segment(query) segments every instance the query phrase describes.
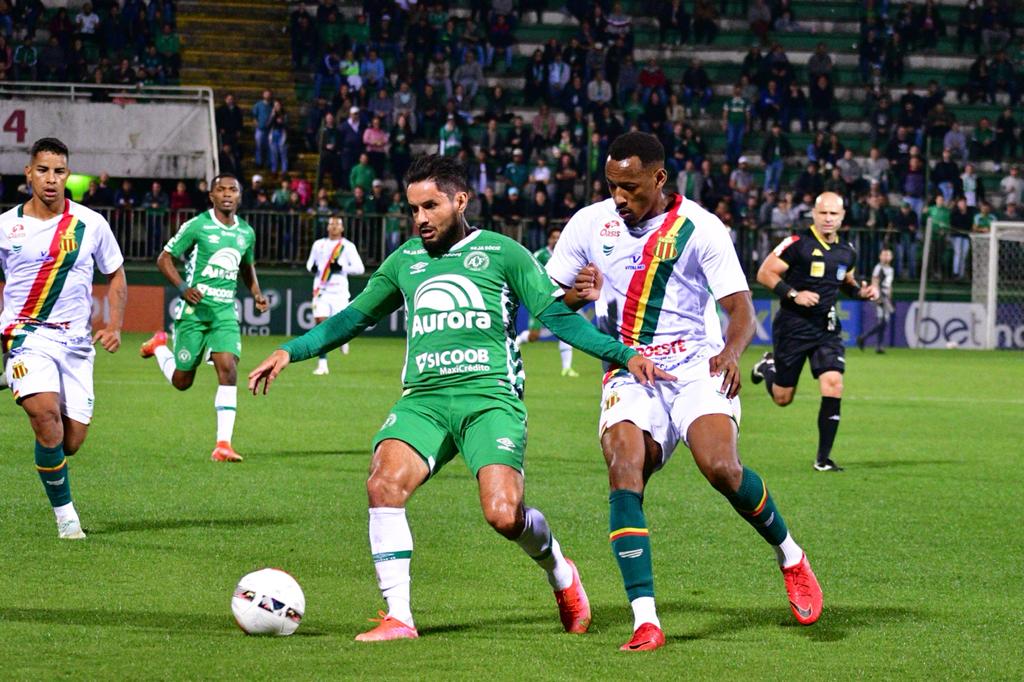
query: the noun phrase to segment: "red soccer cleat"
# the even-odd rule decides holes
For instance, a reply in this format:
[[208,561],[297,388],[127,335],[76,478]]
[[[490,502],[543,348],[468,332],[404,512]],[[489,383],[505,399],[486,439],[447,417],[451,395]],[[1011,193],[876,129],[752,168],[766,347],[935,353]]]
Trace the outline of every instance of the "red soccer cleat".
[[631,640],[620,647],[620,651],[645,651],[657,649],[665,645],[665,637],[663,631],[657,626],[650,622],[641,624],[635,631]]
[[243,461],[242,456],[235,452],[229,443],[225,441],[219,441],[211,454],[211,460],[219,462],[230,462],[235,463]]
[[591,620],[591,611],[588,598],[581,582],[578,570],[571,560],[565,559],[572,569],[573,580],[571,585],[567,588],[555,591],[555,597],[558,605],[561,621],[566,632],[577,634],[583,634],[588,630]]
[[143,358],[148,358],[153,356],[157,347],[167,345],[167,336],[166,332],[161,330],[157,332],[149,339],[140,346],[140,356]]
[[378,611],[378,618],[372,618],[368,620],[379,623],[373,629],[355,636],[355,641],[366,642],[388,641],[398,639],[418,639],[418,633],[416,629],[386,614],[382,611]]
[[804,554],[799,563],[787,568],[782,569],[791,609],[798,622],[804,625],[811,625],[819,619],[822,609],[822,591],[819,584],[806,556]]

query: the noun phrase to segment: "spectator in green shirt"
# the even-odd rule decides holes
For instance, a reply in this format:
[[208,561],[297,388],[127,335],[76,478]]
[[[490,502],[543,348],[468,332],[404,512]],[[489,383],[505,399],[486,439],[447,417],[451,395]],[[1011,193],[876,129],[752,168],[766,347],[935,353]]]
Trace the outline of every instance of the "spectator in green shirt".
[[377,178],[373,168],[370,164],[368,155],[365,152],[360,154],[358,163],[351,169],[349,179],[350,185],[353,190],[357,187],[362,188],[364,193],[369,192],[372,188],[373,179]]
[[181,45],[179,35],[173,31],[171,24],[165,23],[162,27],[160,35],[156,36],[154,42],[157,52],[163,60],[168,70],[169,75],[173,78],[177,78],[179,72],[181,60],[180,55]]

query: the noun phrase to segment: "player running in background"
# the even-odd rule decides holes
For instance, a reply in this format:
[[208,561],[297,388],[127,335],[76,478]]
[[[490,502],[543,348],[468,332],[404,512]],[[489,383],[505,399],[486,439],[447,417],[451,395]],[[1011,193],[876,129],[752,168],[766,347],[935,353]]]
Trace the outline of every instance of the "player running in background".
[[[645,487],[651,475],[665,465],[680,441],[685,442],[704,477],[772,547],[782,571],[793,613],[801,624],[815,623],[821,612],[821,591],[805,554],[788,532],[787,526],[760,476],[740,462],[737,450],[740,378],[738,360],[754,334],[755,317],[750,292],[727,230],[720,220],[697,204],[677,194],[662,194],[667,177],[662,144],[652,135],[632,131],[617,138],[610,147],[605,170],[611,198],[579,210],[567,224],[546,270],[566,288],[570,307],[602,299],[621,340],[679,379],[646,386],[615,365],[605,374],[599,430],[610,481],[610,541],[634,615],[633,638],[621,647],[625,651],[655,650],[666,642],[655,607],[651,544],[643,506]],[[725,343],[713,307],[716,299],[730,317]]]
[[[6,282],[0,319],[0,345],[5,358],[5,374],[16,400],[26,412],[35,435],[35,464],[56,517],[60,539],[82,539],[86,537],[73,503],[66,457],[75,454],[84,442],[94,409],[93,372],[96,342],[109,352],[117,352],[128,293],[121,252],[107,221],[100,214],[65,198],[65,185],[69,175],[69,149],[56,138],[42,138],[33,144],[25,174],[32,193],[30,200],[0,215],[0,263]],[[91,338],[92,285],[95,268],[108,279],[109,322]]]
[[308,359],[342,344],[404,304],[407,312],[407,361],[403,374],[403,391],[374,440],[368,488],[370,546],[380,589],[389,609],[377,626],[355,638],[360,642],[418,637],[410,606],[410,562],[414,544],[404,509],[410,496],[459,452],[477,480],[484,517],[499,534],[517,543],[545,572],[554,592],[565,631],[585,633],[591,620],[589,604],[575,565],[565,558],[541,511],[523,505],[527,413],[523,401],[524,372],[515,339],[514,316],[520,301],[551,330],[580,349],[627,367],[641,382],[670,377],[641,356],[600,332],[561,302],[561,293],[530,253],[518,243],[496,232],[471,228],[464,219],[469,193],[465,169],[454,159],[434,155],[419,158],[405,175],[407,198],[418,234],[389,256],[350,306],[303,336],[286,343],[249,374],[249,386],[255,395],[262,381],[264,393],[289,362]]
[[773,321],[773,352],[766,352],[750,373],[754,384],[764,381],[769,394],[777,405],[786,406],[792,402],[805,361],[809,359],[813,377],[819,381],[821,397],[818,419],[819,443],[814,468],[819,471],[842,471],[830,456],[839,424],[845,362],[841,326],[835,306],[840,288],[852,298],[874,300],[879,295],[875,286],[859,284],[854,277],[856,252],[851,244],[840,240],[838,233],[845,215],[842,196],[826,191],[816,198],[812,213],[813,223],[807,232],[787,237],[765,259],[757,272],[757,281],[780,297],[781,305]]
[[[261,292],[254,266],[254,231],[246,221],[236,215],[242,189],[237,178],[230,174],[222,174],[214,178],[210,195],[213,208],[187,221],[168,242],[157,259],[157,266],[166,279],[182,293],[174,315],[173,352],[167,345],[167,333],[160,331],[142,345],[139,353],[145,358],[155,356],[161,372],[176,389],[184,391],[192,386],[197,368],[209,350],[218,376],[218,387],[214,402],[217,418],[216,445],[210,457],[213,461],[238,462],[243,460],[231,446],[237,403],[237,364],[241,351],[241,335],[235,305],[235,295],[239,274],[254,298],[257,309],[264,313],[268,308],[268,302]],[[185,280],[177,272],[173,258],[185,259]]]
[[[532,254],[542,265],[546,265],[550,258],[561,234],[561,227],[553,227],[548,230],[547,245]],[[516,337],[516,343],[521,346],[522,344],[539,341],[543,326],[536,317],[530,316],[527,328]],[[575,378],[580,375],[572,367],[572,346],[559,339],[558,344],[562,364],[561,376]]]
[[885,332],[894,311],[894,305],[892,299],[892,287],[894,276],[894,270],[892,266],[893,254],[889,248],[883,248],[879,254],[879,261],[873,269],[871,284],[878,289],[879,295],[875,301],[876,307],[876,324],[869,330],[857,337],[858,347],[863,351],[868,339],[877,334],[876,353],[884,353],[883,347]]
[[[334,214],[328,219],[327,230],[328,236],[317,240],[313,243],[306,265],[307,270],[314,274],[313,295],[313,310],[315,321],[318,324],[347,307],[350,300],[350,293],[348,275],[363,275],[365,268],[354,243],[344,237],[344,225],[340,215]],[[314,375],[328,375],[329,371],[326,354],[320,354]],[[344,344],[341,349],[344,354],[348,354],[348,344]]]

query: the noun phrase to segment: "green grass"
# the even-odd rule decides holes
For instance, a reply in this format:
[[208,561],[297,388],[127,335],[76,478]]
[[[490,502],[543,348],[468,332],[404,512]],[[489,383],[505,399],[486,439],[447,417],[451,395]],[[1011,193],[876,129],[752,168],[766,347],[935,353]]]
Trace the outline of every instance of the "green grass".
[[[562,634],[547,582],[520,550],[491,531],[481,517],[474,482],[457,460],[415,495],[408,508],[415,540],[413,599],[421,640],[360,646],[351,641],[381,604],[368,551],[364,484],[370,440],[398,394],[403,345],[400,340],[357,340],[350,356],[333,355],[331,376],[313,378],[311,362],[289,368],[265,399],[241,395],[235,443],[247,460],[238,466],[213,464],[213,371],[204,366],[193,390],[179,395],[134,350],[141,338],[129,335],[121,353],[97,359],[97,414],[86,445],[72,463],[72,485],[89,539],[78,543],[60,542],[32,465],[32,436],[21,409],[0,395],[0,530],[4,539],[0,562],[0,668],[5,679],[386,678],[482,679],[881,678],[1022,678],[1023,541],[1017,517],[1024,480],[1021,458],[1024,364],[1016,353],[890,351],[886,356],[850,352],[842,425],[834,457],[848,468],[843,474],[816,474],[810,465],[816,442],[816,388],[806,373],[795,404],[783,410],[772,405],[760,387],[745,386],[741,454],[765,478],[797,539],[806,548],[825,591],[825,615],[813,628],[794,625],[772,552],[703,480],[683,448],[647,488],[646,509],[652,533],[658,598],[668,646],[650,655],[622,655],[616,648],[629,637],[631,617],[607,540],[607,482],[596,435],[598,363],[577,356],[581,380],[560,379],[553,344],[526,347],[531,440],[528,455],[527,500],[544,511],[568,555],[578,562],[594,608],[592,632],[581,637]],[[229,610],[230,591],[241,574],[266,565],[286,568],[300,580],[307,597],[307,615],[297,635],[282,639],[248,638],[235,629]],[[246,339],[242,368],[250,368],[273,347],[274,340]],[[759,348],[743,358],[748,369]]]

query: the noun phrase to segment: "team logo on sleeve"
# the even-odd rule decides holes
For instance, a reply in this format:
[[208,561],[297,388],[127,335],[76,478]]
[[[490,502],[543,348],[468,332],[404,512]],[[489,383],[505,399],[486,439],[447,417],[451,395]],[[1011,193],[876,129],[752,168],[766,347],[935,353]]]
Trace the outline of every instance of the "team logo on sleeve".
[[472,271],[481,271],[485,269],[489,266],[489,258],[486,253],[474,251],[468,254],[463,261],[463,266]]
[[847,272],[847,265],[840,265],[837,267],[836,278],[838,280],[843,280]]
[[14,379],[19,380],[27,375],[28,371],[23,362],[18,360],[12,364],[11,369],[11,374]]

